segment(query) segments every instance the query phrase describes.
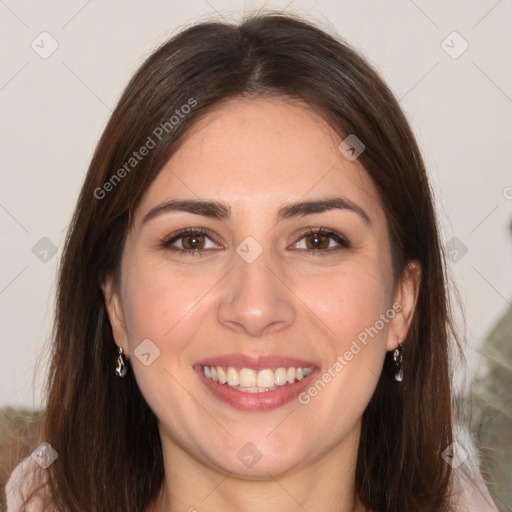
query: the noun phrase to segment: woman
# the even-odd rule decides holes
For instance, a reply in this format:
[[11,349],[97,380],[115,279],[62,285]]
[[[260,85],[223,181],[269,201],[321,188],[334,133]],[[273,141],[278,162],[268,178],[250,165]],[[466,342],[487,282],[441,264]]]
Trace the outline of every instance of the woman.
[[453,421],[448,355],[451,326],[439,236],[429,184],[418,147],[397,102],[382,80],[352,48],[302,20],[281,15],[251,17],[238,26],[206,22],[184,30],[151,55],[129,83],[96,149],[77,204],[60,268],[54,349],[48,399],[38,455],[11,478],[11,503],[29,489],[36,510],[100,511],[257,510],[390,511],[495,510],[477,471],[471,472]]

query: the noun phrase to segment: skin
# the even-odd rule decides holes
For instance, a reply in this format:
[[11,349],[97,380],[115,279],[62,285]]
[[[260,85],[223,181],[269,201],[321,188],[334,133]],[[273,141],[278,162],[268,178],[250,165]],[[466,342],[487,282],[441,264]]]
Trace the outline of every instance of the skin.
[[[165,483],[154,510],[179,511],[298,511],[348,512],[361,509],[354,496],[355,465],[363,413],[375,389],[386,352],[393,350],[406,336],[417,299],[421,268],[413,261],[400,281],[393,281],[387,222],[376,188],[358,160],[351,162],[337,148],[342,139],[323,119],[305,105],[281,99],[236,99],[231,99],[199,121],[147,191],[135,213],[135,227],[128,233],[122,260],[120,289],[109,279],[102,285],[115,340],[129,358],[139,387],[158,419],[165,465]],[[318,395],[305,406],[294,400],[273,410],[262,412],[236,410],[212,395],[192,368],[203,358],[236,352],[284,355],[317,362],[322,372],[329,368],[365,327],[371,326],[397,301],[403,307]],[[288,203],[322,198],[334,195],[345,197],[364,209],[372,221],[370,226],[354,211],[337,209],[276,222],[277,209]],[[231,219],[220,220],[186,212],[168,212],[142,224],[146,212],[168,199],[220,200],[231,206]],[[162,248],[160,244],[182,228],[205,228],[212,236],[200,239],[205,255],[197,257]],[[320,251],[304,233],[309,227],[324,227],[344,235],[351,243],[351,249],[340,248],[336,241],[327,237]],[[263,253],[251,264],[243,260],[234,249],[249,235],[263,247]],[[148,367],[132,354],[143,339],[150,339],[161,353]],[[243,466],[236,454],[247,442],[255,444],[263,455],[251,469]],[[190,247],[190,237],[175,241],[176,248]]]

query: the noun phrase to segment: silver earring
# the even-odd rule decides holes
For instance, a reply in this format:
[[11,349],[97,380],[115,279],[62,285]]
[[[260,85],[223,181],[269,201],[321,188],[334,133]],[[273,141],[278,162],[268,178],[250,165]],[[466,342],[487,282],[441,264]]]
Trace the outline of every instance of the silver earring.
[[400,343],[393,353],[393,358],[395,365],[395,373],[394,377],[397,382],[402,382],[403,378],[403,362],[404,356],[403,358],[404,349],[403,345]]
[[128,361],[124,355],[123,350],[120,346],[118,350],[118,355],[116,359],[116,362],[115,373],[118,377],[123,378],[125,377],[128,371]]

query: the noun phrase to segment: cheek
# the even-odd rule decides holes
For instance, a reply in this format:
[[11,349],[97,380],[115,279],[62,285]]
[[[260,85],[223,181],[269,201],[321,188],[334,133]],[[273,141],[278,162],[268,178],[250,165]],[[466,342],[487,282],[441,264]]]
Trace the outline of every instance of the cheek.
[[[311,306],[328,328],[324,329],[327,342],[323,372],[305,393],[303,402],[314,401],[315,414],[322,414],[317,408],[324,410],[338,410],[342,403],[344,412],[342,416],[326,414],[325,420],[335,432],[351,427],[353,421],[361,416],[375,390],[385,357],[387,332],[389,324],[394,315],[387,292],[389,287],[378,271],[371,271],[367,268],[348,267],[317,282],[316,292],[311,298]],[[319,399],[313,398],[322,395]]]
[[181,287],[177,281],[158,269],[150,268],[146,265],[138,268],[133,272],[129,272],[129,278],[126,283],[124,298],[126,323],[131,351],[135,350],[138,344],[144,339],[150,339],[162,350],[170,348],[166,346],[165,340],[171,336],[173,326],[186,315],[186,311],[192,307],[193,301],[193,292],[190,287]]
[[303,291],[304,296],[308,296],[307,303],[308,307],[323,321],[325,333],[333,342],[340,351],[354,338],[361,332],[375,324],[391,305],[391,288],[388,276],[382,272],[380,267],[369,264],[354,263],[347,265],[342,269],[320,276],[316,275],[312,282],[305,281],[307,287]]
[[392,309],[391,282],[388,275],[377,265],[368,260],[346,265],[343,269],[315,280],[314,294],[310,294],[309,305],[322,321],[328,346],[325,351],[327,367],[331,372],[325,377],[333,384],[328,386],[330,391],[324,395],[324,400],[331,401],[334,408],[342,396],[347,412],[351,410],[354,418],[363,411],[373,392],[381,371],[386,351],[387,330],[394,313]]
[[124,302],[130,352],[130,361],[139,387],[147,402],[160,419],[165,418],[166,423],[176,427],[175,420],[168,416],[169,410],[179,411],[182,416],[186,416],[188,402],[182,399],[183,389],[174,377],[191,371],[190,367],[186,367],[185,355],[201,323],[194,320],[194,316],[203,306],[203,301],[197,302],[208,289],[201,279],[181,276],[175,272],[171,273],[161,265],[151,265],[146,261],[126,274],[130,277],[126,281]]
[[132,352],[145,339],[150,339],[159,349],[162,357],[160,363],[172,361],[174,367],[181,362],[176,356],[194,339],[202,324],[197,320],[214,306],[211,301],[214,294],[208,293],[214,286],[219,277],[211,272],[202,276],[199,272],[181,271],[175,268],[171,270],[168,263],[160,261],[156,262],[146,259],[143,264],[133,265],[126,284],[124,302],[127,306],[125,310],[130,348]]
[[321,320],[315,323],[324,331],[324,365],[320,374],[299,397],[299,403],[305,406],[309,415],[317,419],[333,437],[325,440],[344,438],[361,417],[369,402],[378,382],[386,352],[386,335],[389,324],[394,315],[394,310],[382,320],[391,307],[391,283],[379,265],[374,265],[375,259],[363,259],[348,261],[342,268],[323,276],[317,276],[309,283],[311,292],[308,296],[308,305]]

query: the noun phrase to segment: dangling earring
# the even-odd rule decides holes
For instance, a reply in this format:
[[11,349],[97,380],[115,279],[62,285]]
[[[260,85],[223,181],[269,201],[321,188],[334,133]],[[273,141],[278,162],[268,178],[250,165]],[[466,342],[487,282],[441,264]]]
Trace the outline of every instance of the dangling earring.
[[393,353],[393,358],[395,365],[395,373],[394,377],[397,382],[402,382],[403,378],[403,358],[404,348],[402,344],[400,343]]
[[128,371],[128,361],[124,355],[123,350],[120,346],[118,350],[118,355],[116,361],[115,373],[118,377],[123,378],[125,377]]

